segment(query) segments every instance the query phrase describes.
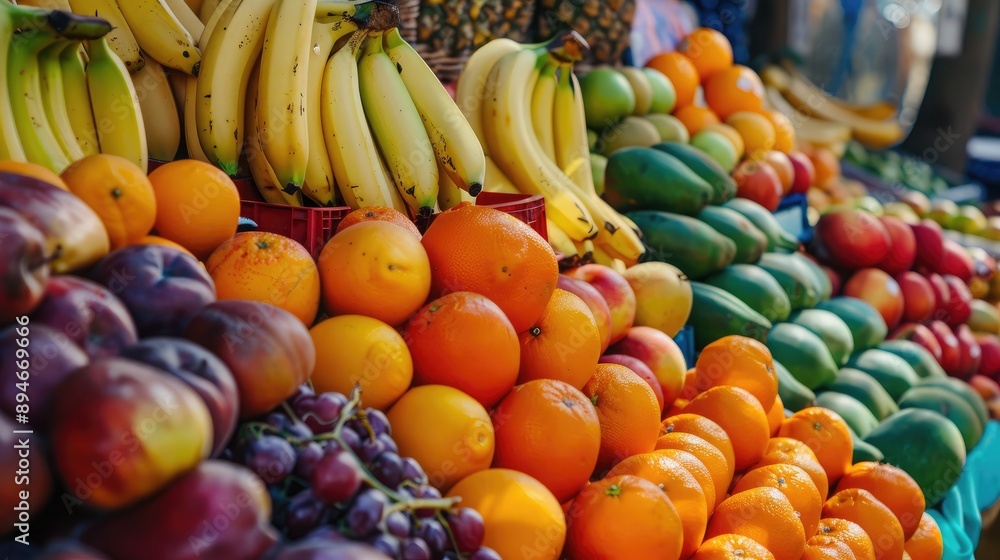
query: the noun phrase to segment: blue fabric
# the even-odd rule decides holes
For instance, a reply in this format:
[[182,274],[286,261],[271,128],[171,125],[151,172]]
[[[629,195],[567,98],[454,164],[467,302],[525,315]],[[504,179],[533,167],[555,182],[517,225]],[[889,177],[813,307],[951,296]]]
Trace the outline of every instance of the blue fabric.
[[1000,462],[1000,422],[990,420],[980,441],[968,456],[965,467],[958,481],[949,492],[938,509],[928,510],[929,514],[936,520],[941,530],[944,542],[944,551],[943,560],[974,560],[974,552],[979,540],[982,527],[981,511],[989,508],[1000,499],[1000,471],[997,467]]

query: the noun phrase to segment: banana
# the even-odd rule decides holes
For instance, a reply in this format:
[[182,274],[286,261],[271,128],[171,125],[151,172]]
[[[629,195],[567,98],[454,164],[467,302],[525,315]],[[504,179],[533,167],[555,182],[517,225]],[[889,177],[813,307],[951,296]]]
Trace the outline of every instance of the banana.
[[482,110],[485,101],[490,93],[486,88],[490,72],[497,62],[506,55],[520,50],[524,47],[515,41],[505,38],[497,38],[477,49],[467,60],[456,85],[456,102],[479,140],[485,154],[490,155],[489,148],[484,132]]
[[15,3],[20,6],[24,6],[37,7],[52,10],[60,10],[69,12],[72,11],[68,0],[20,0]]
[[257,125],[258,97],[260,73],[258,64],[253,66],[249,81],[249,86],[247,91],[245,120],[247,127],[245,138],[247,163],[256,186],[266,203],[295,206],[302,206],[302,196],[300,192],[289,194],[284,191],[274,172],[263,153],[263,146]]
[[[13,42],[9,40],[1,40],[0,45],[0,160],[26,161],[27,157],[19,135],[8,87],[8,53]],[[0,2],[0,37],[12,37],[17,26],[16,20],[5,3]]]
[[566,233],[561,230],[551,219],[546,218],[547,235],[547,239],[550,245],[557,254],[561,254],[565,257],[571,257],[575,255],[577,250],[576,246]]
[[784,80],[780,74],[775,74],[775,69],[779,72],[785,72],[796,79],[802,80],[816,98],[828,100],[835,105],[863,117],[876,120],[885,120],[895,118],[899,110],[897,105],[888,101],[884,101],[867,104],[858,104],[849,102],[828,94],[803,75],[799,71],[789,64],[785,64],[782,68],[770,66],[765,69],[761,77],[765,79],[765,84],[773,85]]
[[406,212],[406,206],[387,173],[383,171],[384,166],[366,120],[360,94],[358,66],[356,58],[367,34],[365,30],[352,35],[350,42],[334,54],[328,62],[324,73],[320,117],[322,121],[326,146],[338,187],[346,204],[354,209],[373,206],[388,206]]
[[181,24],[193,38],[196,44],[203,33],[205,25],[198,16],[186,2],[185,0],[164,0],[165,4],[176,17]]
[[148,161],[148,151],[143,119],[137,96],[128,72],[124,64],[110,48],[104,38],[90,41],[88,50],[90,59],[87,67],[88,87],[100,145],[102,153],[117,155],[131,161],[146,172]]
[[438,167],[435,161],[434,149],[421,120],[421,116],[409,94],[395,65],[384,51],[380,31],[371,34],[366,42],[364,51],[358,64],[359,86],[365,114],[377,142],[379,149],[406,204],[415,215],[429,215],[437,204],[438,184]]
[[175,157],[179,147],[181,135],[181,125],[170,83],[163,67],[154,60],[150,59],[141,71],[132,75],[133,84],[140,104],[148,147],[149,156],[160,161],[172,161]]
[[491,156],[497,165],[524,193],[545,196],[546,214],[573,240],[582,240],[594,237],[598,230],[584,204],[573,191],[573,183],[543,152],[534,133],[530,112],[530,101],[540,69],[538,62],[539,53],[532,49],[520,49],[501,58],[489,73],[486,89],[490,94],[484,100],[482,111],[483,130]]
[[625,274],[625,272],[628,267],[622,260],[608,253],[605,249],[598,245],[595,245],[592,254],[592,256],[594,263],[609,267],[611,268],[620,274]]
[[785,115],[789,120],[795,130],[797,141],[818,146],[831,146],[849,141],[852,136],[852,129],[847,125],[814,118],[801,112],[790,104],[778,89],[769,85],[765,87],[765,101],[767,106]]
[[197,47],[195,40],[165,3],[165,0],[117,0],[117,4],[128,25],[134,34],[141,49],[163,65],[183,71],[193,76],[198,76],[201,57],[201,53]]
[[332,206],[336,198],[336,182],[325,141],[322,120],[319,116],[322,111],[322,86],[325,69],[336,44],[342,37],[355,31],[358,27],[352,22],[339,20],[333,23],[325,23],[314,21],[312,29],[312,46],[309,53],[307,94],[308,132],[309,153],[304,182],[302,188],[303,194],[321,206]]
[[69,114],[65,98],[65,89],[60,61],[60,55],[63,50],[72,47],[79,47],[80,43],[75,41],[60,40],[47,47],[40,52],[38,61],[41,84],[42,102],[46,117],[64,153],[71,163],[83,158],[85,154],[77,139]]
[[191,11],[196,14],[199,14],[201,8],[203,4],[203,0],[185,0],[185,2]]
[[439,180],[438,203],[441,211],[450,209],[463,202],[467,202],[474,203],[475,198],[453,181],[450,175],[445,172],[443,165],[439,163]]
[[523,194],[517,187],[503,172],[489,156],[485,156],[486,166],[486,170],[484,186],[484,190],[488,192],[515,194]]
[[591,259],[595,250],[596,245],[594,240],[587,239],[582,241],[572,241],[576,250],[575,257],[583,261],[587,261]]
[[401,37],[398,28],[394,28],[385,35],[385,47],[390,59],[395,63],[402,80],[422,119],[439,165],[439,170],[448,174],[452,182],[475,197],[482,190],[486,173],[486,165],[482,145],[466,118],[431,69],[416,51]]
[[74,135],[85,156],[100,153],[96,127],[91,108],[90,96],[87,84],[86,65],[83,57],[85,52],[81,44],[77,43],[71,43],[60,53],[60,63],[62,74],[63,90],[63,98]]
[[42,83],[39,62],[39,56],[42,50],[60,41],[58,37],[47,32],[35,29],[29,29],[15,34],[10,39],[7,73],[13,121],[16,125],[18,135],[28,161],[44,166],[58,174],[71,162],[57,139],[55,129],[49,121],[43,103]]
[[541,70],[531,97],[531,117],[535,134],[546,156],[553,161],[557,161],[554,134],[553,122],[556,90],[558,78],[556,74],[560,67],[555,61],[549,60]]
[[137,72],[142,69],[145,61],[136,38],[127,23],[115,0],[68,0],[74,13],[97,16],[106,19],[113,25],[113,29],[107,36],[108,43],[125,64],[130,72]]
[[[186,147],[187,157],[208,163],[213,163],[204,152],[199,136],[199,130],[197,116],[198,97],[197,90],[199,83],[208,77],[194,78],[180,72],[172,71],[181,75],[176,81],[183,80],[182,112],[183,118],[183,135]],[[199,40],[199,47],[203,49],[214,34],[225,11],[233,3],[241,0],[223,0],[212,7],[217,7],[207,19],[205,30]],[[208,6],[207,2],[202,7]]]
[[212,17],[218,6],[224,2],[224,0],[204,0],[197,12],[200,20],[205,23],[207,28],[208,23]]
[[311,44],[310,30],[315,16],[316,0],[278,0],[274,5],[266,27],[260,64],[260,81],[258,121],[265,153],[284,189],[290,193],[301,190],[308,161],[308,117],[306,95],[308,84],[307,68]]

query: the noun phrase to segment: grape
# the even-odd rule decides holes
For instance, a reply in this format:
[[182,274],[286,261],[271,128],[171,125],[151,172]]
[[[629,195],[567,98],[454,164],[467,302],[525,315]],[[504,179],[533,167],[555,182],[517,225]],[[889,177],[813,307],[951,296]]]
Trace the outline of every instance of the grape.
[[408,539],[403,545],[401,556],[402,560],[431,560],[432,555],[430,548],[421,538]]
[[457,508],[448,517],[448,523],[458,548],[460,552],[470,553],[478,549],[482,544],[485,531],[484,522],[479,512],[471,508]]
[[363,441],[366,441],[370,439],[370,434],[368,430],[360,419],[355,417],[356,418],[352,418],[345,423],[345,426],[355,431],[360,436]]
[[501,556],[497,552],[490,548],[483,546],[485,547],[481,547],[469,557],[469,560],[502,560]]
[[292,437],[303,439],[308,439],[314,436],[313,432],[303,423],[294,421],[284,414],[276,412],[272,412],[265,417],[265,422],[269,425]]
[[402,460],[395,452],[387,451],[378,456],[370,465],[370,472],[382,483],[391,488],[395,488],[400,485],[403,479],[403,465]]
[[397,558],[401,552],[401,544],[398,538],[394,536],[386,534],[378,534],[369,541],[372,546],[392,558]]
[[[438,489],[432,486],[424,485],[418,488],[414,494],[414,498],[432,500],[440,499],[442,495]],[[436,510],[428,508],[415,510],[417,517],[424,518],[428,518],[432,517],[436,514]]]
[[301,398],[315,395],[315,391],[308,383],[304,383],[296,388],[296,391],[286,400],[294,406]]
[[347,516],[347,524],[352,533],[359,538],[364,538],[372,534],[376,529],[385,507],[389,505],[389,501],[385,494],[375,489],[369,489],[362,492],[357,498],[349,510]]
[[449,538],[443,526],[437,520],[432,519],[421,521],[415,532],[415,536],[424,540],[435,554],[442,554],[449,546]]
[[284,522],[285,530],[290,538],[295,539],[303,537],[319,525],[326,507],[310,490],[305,490],[293,496],[287,507]]
[[373,462],[375,458],[376,458],[386,450],[384,445],[381,441],[377,440],[368,440],[363,443],[358,453],[359,458],[366,464]]
[[395,511],[386,516],[386,528],[389,534],[401,538],[405,538],[410,536],[412,525],[409,516],[405,513],[401,511]]
[[274,435],[263,435],[249,443],[244,452],[244,464],[252,470],[269,485],[280,481],[287,477],[293,471],[296,460],[296,455],[294,449],[288,441],[281,437]]
[[306,479],[310,478],[315,467],[324,453],[323,447],[319,444],[315,442],[311,442],[299,448],[294,471],[297,476]]
[[426,484],[428,481],[426,474],[420,464],[413,458],[408,457],[402,459],[403,463],[403,476],[404,480],[408,480],[418,484]]
[[323,393],[315,397],[309,404],[308,409],[298,413],[303,421],[317,434],[330,432],[334,429],[344,408],[349,402],[346,397],[338,393]]
[[310,480],[313,490],[320,499],[329,504],[334,504],[348,501],[360,488],[362,481],[362,474],[360,468],[352,454],[346,451],[337,449],[327,449],[316,465],[311,475]]
[[389,421],[386,415],[380,410],[370,408],[365,411],[367,420],[373,431],[377,435],[383,435],[391,436],[391,429]]
[[357,432],[345,426],[341,431],[340,436],[341,440],[353,451],[358,454],[362,446],[362,441]]
[[394,453],[398,453],[398,447],[395,441],[387,434],[380,434],[376,437],[378,441],[383,444],[384,449],[387,451],[391,451]]

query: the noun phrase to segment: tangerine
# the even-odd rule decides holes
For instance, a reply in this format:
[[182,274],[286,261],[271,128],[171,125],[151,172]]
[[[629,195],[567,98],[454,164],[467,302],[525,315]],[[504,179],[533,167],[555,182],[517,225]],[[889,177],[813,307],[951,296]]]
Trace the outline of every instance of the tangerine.
[[741,65],[733,65],[712,74],[703,84],[706,104],[722,119],[728,119],[731,115],[743,111],[761,111],[765,92],[763,83],[758,75],[751,69]]
[[904,536],[902,528],[892,511],[868,491],[860,488],[852,488],[839,491],[830,498],[823,507],[823,517],[830,517],[844,519],[855,523],[865,531],[871,540],[877,560],[901,560],[904,550]]
[[715,422],[728,434],[733,446],[735,458],[735,471],[742,472],[761,459],[767,446],[769,435],[767,415],[757,398],[747,391],[738,387],[716,386],[693,398],[684,408],[684,412],[704,416]]
[[682,465],[695,479],[701,487],[709,518],[717,503],[717,498],[713,479],[710,470],[705,466],[703,462],[690,452],[678,449],[662,449],[651,452],[676,461]]
[[908,539],[918,530],[926,505],[923,493],[919,485],[906,471],[890,464],[873,462],[859,462],[850,467],[837,484],[837,491],[852,488],[861,488],[870,492],[893,512],[903,529],[904,538]]
[[656,55],[646,63],[645,67],[657,70],[666,76],[672,84],[676,93],[676,99],[675,110],[690,105],[694,102],[700,81],[698,71],[692,60],[679,52],[667,52]]
[[825,518],[820,520],[816,535],[812,536],[808,542],[812,544],[821,544],[831,542],[840,542],[846,544],[852,552],[856,560],[875,560],[875,554],[871,539],[862,527],[855,523],[845,519],[833,518]]
[[736,335],[731,335],[713,342],[703,349],[695,364],[695,386],[698,394],[713,387],[727,385],[739,387],[751,393],[766,411],[770,410],[778,393],[778,380],[771,352],[764,344],[752,338]]
[[709,28],[702,27],[694,30],[678,45],[677,51],[685,55],[691,60],[697,71],[702,82],[714,74],[733,65],[733,52],[729,40],[719,31]]
[[772,437],[769,441],[763,457],[753,468],[776,464],[789,464],[797,466],[802,469],[808,474],[823,498],[825,499],[829,491],[829,482],[825,471],[813,452],[806,444],[796,439],[784,437]]
[[777,134],[771,120],[757,112],[749,111],[740,111],[731,114],[724,122],[737,130],[743,139],[747,155],[759,160],[763,158],[763,154],[774,149],[777,139]]
[[704,541],[691,560],[775,560],[772,553],[764,547],[749,537],[737,534],[723,534]]
[[682,413],[666,418],[661,424],[661,435],[674,432],[693,434],[703,439],[718,449],[724,456],[728,464],[735,466],[735,457],[732,443],[727,433],[717,424],[708,418],[694,414]]
[[692,136],[707,126],[720,123],[719,117],[710,109],[694,105],[688,105],[675,111],[674,115],[685,127]]
[[200,259],[206,259],[213,250],[236,233],[241,209],[239,191],[226,173],[213,165],[201,161],[188,159],[165,163],[148,175],[155,195],[156,218],[154,228],[159,236],[179,243]]
[[542,315],[533,326],[520,334],[520,367],[518,382],[522,383],[537,379],[555,379],[567,382],[576,389],[581,389],[592,376],[601,354],[601,342],[600,333],[591,310],[581,298],[570,292],[556,288]]
[[904,543],[904,548],[912,560],[940,560],[943,554],[943,538],[937,523],[932,516],[925,512],[921,516],[917,529]]
[[855,555],[847,544],[833,540],[814,541],[810,539],[807,544],[801,560],[855,560]]
[[776,437],[785,418],[785,410],[782,402],[780,396],[776,396],[773,404],[767,414],[770,432],[772,437]]
[[592,377],[583,388],[583,392],[596,407],[600,423],[601,441],[598,467],[605,469],[632,455],[653,451],[658,437],[660,412],[655,396],[647,383],[627,367],[616,364],[603,363],[598,364]]
[[796,412],[790,417],[784,420],[779,431],[779,437],[791,437],[805,443],[813,452],[826,473],[829,483],[836,483],[851,465],[853,454],[853,441],[847,424],[836,412],[822,407],[808,407]]
[[802,526],[792,505],[782,492],[775,488],[767,487],[757,487],[735,494],[726,499],[718,506],[710,519],[706,535],[709,539],[724,534],[737,534],[745,536],[759,543],[770,551],[776,560],[799,560],[804,550],[806,541]]
[[655,450],[674,449],[687,451],[696,457],[709,469],[715,489],[716,497],[716,506],[720,502],[728,489],[733,477],[733,465],[727,462],[725,456],[714,446],[696,435],[680,432],[673,432],[661,436],[656,443]]
[[796,134],[794,126],[790,119],[784,114],[778,111],[770,110],[763,113],[771,122],[775,130],[775,140],[774,149],[787,154],[795,149],[796,143]]
[[775,488],[782,492],[792,505],[796,512],[806,535],[812,535],[816,532],[821,515],[824,500],[812,480],[806,472],[795,465],[783,464],[775,464],[752,469],[743,475],[731,491],[734,495],[752,488],[765,487]]
[[347,214],[339,223],[335,233],[339,233],[345,229],[354,225],[368,221],[385,221],[399,226],[411,232],[419,239],[422,238],[419,230],[411,219],[405,214],[391,207],[379,206],[373,206],[356,209]]

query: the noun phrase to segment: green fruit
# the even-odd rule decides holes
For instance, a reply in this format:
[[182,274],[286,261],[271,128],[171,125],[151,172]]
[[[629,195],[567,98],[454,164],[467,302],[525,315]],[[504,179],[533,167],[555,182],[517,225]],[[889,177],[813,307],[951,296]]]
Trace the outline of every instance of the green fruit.
[[620,122],[604,131],[597,143],[596,150],[607,157],[620,149],[632,147],[641,147],[648,148],[660,142],[660,135],[656,127],[644,119],[632,116],[627,116]]
[[587,129],[588,143],[588,149],[592,151],[595,149],[596,145],[599,140],[599,134],[595,131],[589,128]]
[[836,363],[842,365],[846,363],[853,351],[853,338],[850,329],[844,321],[831,312],[819,309],[805,309],[795,313],[790,317],[789,321],[808,329],[821,338],[825,343]]
[[914,370],[920,378],[946,378],[947,374],[930,352],[918,344],[909,340],[898,339],[896,340],[887,340],[879,344],[877,348],[894,354],[904,359]]
[[773,323],[787,319],[790,309],[790,305],[787,296],[778,283],[769,273],[757,266],[746,264],[734,264],[718,272],[707,277],[704,282],[724,290],[732,294]]
[[728,172],[732,172],[739,162],[739,155],[736,150],[731,141],[721,133],[709,130],[704,130],[696,133],[691,139],[690,144],[696,147],[706,153],[724,169]]
[[797,380],[786,367],[777,360],[774,360],[775,371],[778,379],[778,388],[779,396],[785,408],[794,412],[816,405],[816,396],[813,391]]
[[666,142],[676,142],[686,144],[691,140],[687,129],[680,120],[671,115],[655,113],[651,113],[644,116],[643,118],[655,126],[660,133],[661,141]]
[[852,396],[832,391],[825,391],[817,394],[817,405],[834,411],[842,417],[854,433],[863,438],[876,428],[879,424],[878,419],[860,402]]
[[580,80],[581,90],[585,108],[586,120],[588,127],[599,130],[612,126],[622,118],[633,113],[636,103],[636,96],[629,81],[622,73],[610,68],[598,68],[587,73]]
[[941,414],[928,410],[914,408],[903,410],[884,421],[866,437],[865,441],[879,449],[884,455],[884,462],[897,466],[907,472],[917,483],[923,492],[928,509],[938,505],[959,477],[966,460],[966,452],[961,433],[953,423]]
[[879,449],[862,439],[852,430],[851,432],[853,447],[852,464],[863,462],[880,462],[884,461],[884,455]]
[[656,210],[694,216],[703,209],[712,195],[711,186],[676,158],[660,151],[647,148],[626,148],[615,153],[609,158],[605,179],[605,199],[618,211],[639,210]]
[[674,156],[708,183],[713,188],[713,195],[710,200],[710,204],[717,205],[722,204],[736,195],[737,188],[734,179],[714,160],[698,148],[679,142],[661,142],[652,147]]
[[817,282],[813,285],[816,287],[820,301],[824,301],[829,300],[832,295],[833,287],[830,278],[821,266],[801,252],[794,252],[790,254],[791,258],[800,262],[806,270],[810,271]]
[[741,213],[757,226],[768,238],[768,246],[767,251],[795,251],[799,245],[798,240],[783,228],[770,211],[758,204],[745,198],[733,198],[725,202],[722,206]]
[[638,116],[646,115],[649,112],[653,102],[653,89],[648,77],[642,70],[634,67],[624,67],[619,70],[626,78],[629,82],[633,90],[636,100],[635,107],[632,114]]
[[673,112],[676,102],[676,92],[672,83],[665,75],[658,71],[653,69],[645,68],[641,70],[646,74],[652,89],[652,102],[650,108],[650,113],[663,114],[669,114]]
[[876,309],[868,303],[859,299],[844,296],[840,296],[819,303],[816,307],[832,312],[843,320],[852,331],[854,346],[854,352],[861,352],[876,346],[885,340],[888,331],[885,321]]
[[598,196],[602,195],[604,191],[604,182],[607,163],[607,158],[599,154],[592,153],[590,156],[590,160],[591,168],[595,190]]
[[960,207],[959,214],[951,220],[951,225],[953,229],[968,234],[975,234],[985,229],[988,223],[986,217],[980,209],[974,206],[968,205],[964,205]]
[[985,425],[990,419],[989,411],[984,400],[978,392],[967,383],[961,380],[950,377],[943,378],[929,378],[920,381],[919,386],[926,387],[936,387],[950,390],[965,399],[968,404],[973,408],[982,424]]
[[781,361],[802,384],[813,390],[830,383],[835,379],[838,369],[836,364],[822,340],[808,329],[792,323],[779,323],[772,328],[765,342],[775,360]]
[[936,199],[932,201],[930,212],[926,217],[936,222],[946,229],[951,229],[952,220],[960,214],[960,207],[953,201],[946,199]]
[[716,206],[707,206],[697,215],[698,219],[709,225],[718,232],[732,240],[736,246],[735,263],[754,263],[758,261],[766,248],[767,242],[766,236],[744,216],[727,208]]
[[699,311],[690,314],[687,324],[693,326],[695,337],[695,348],[699,351],[712,342],[731,335],[748,336],[764,343],[772,326],[771,322],[728,292],[702,282],[692,281],[693,308]]
[[966,452],[971,451],[982,437],[984,426],[969,403],[959,395],[947,389],[928,386],[918,386],[906,392],[898,402],[900,409],[917,408],[935,411],[943,415],[953,422],[962,434]]
[[756,264],[769,272],[778,282],[787,294],[793,310],[813,307],[821,301],[820,287],[817,278],[809,268],[793,255],[777,253],[764,253]]
[[888,352],[876,349],[870,349],[858,354],[853,355],[847,364],[848,367],[860,370],[870,375],[884,388],[891,398],[898,400],[907,391],[919,382],[919,377],[904,359]]
[[730,265],[736,250],[735,245],[731,240],[723,236],[706,224],[696,219],[681,215],[654,211],[639,211],[626,214],[639,227],[645,243],[649,248],[649,260],[665,262],[675,266],[691,279],[701,279]]
[[898,406],[892,398],[878,382],[874,377],[860,370],[849,368],[842,368],[837,374],[833,382],[826,386],[826,389],[851,396],[860,402],[880,421],[884,420],[899,410]]

